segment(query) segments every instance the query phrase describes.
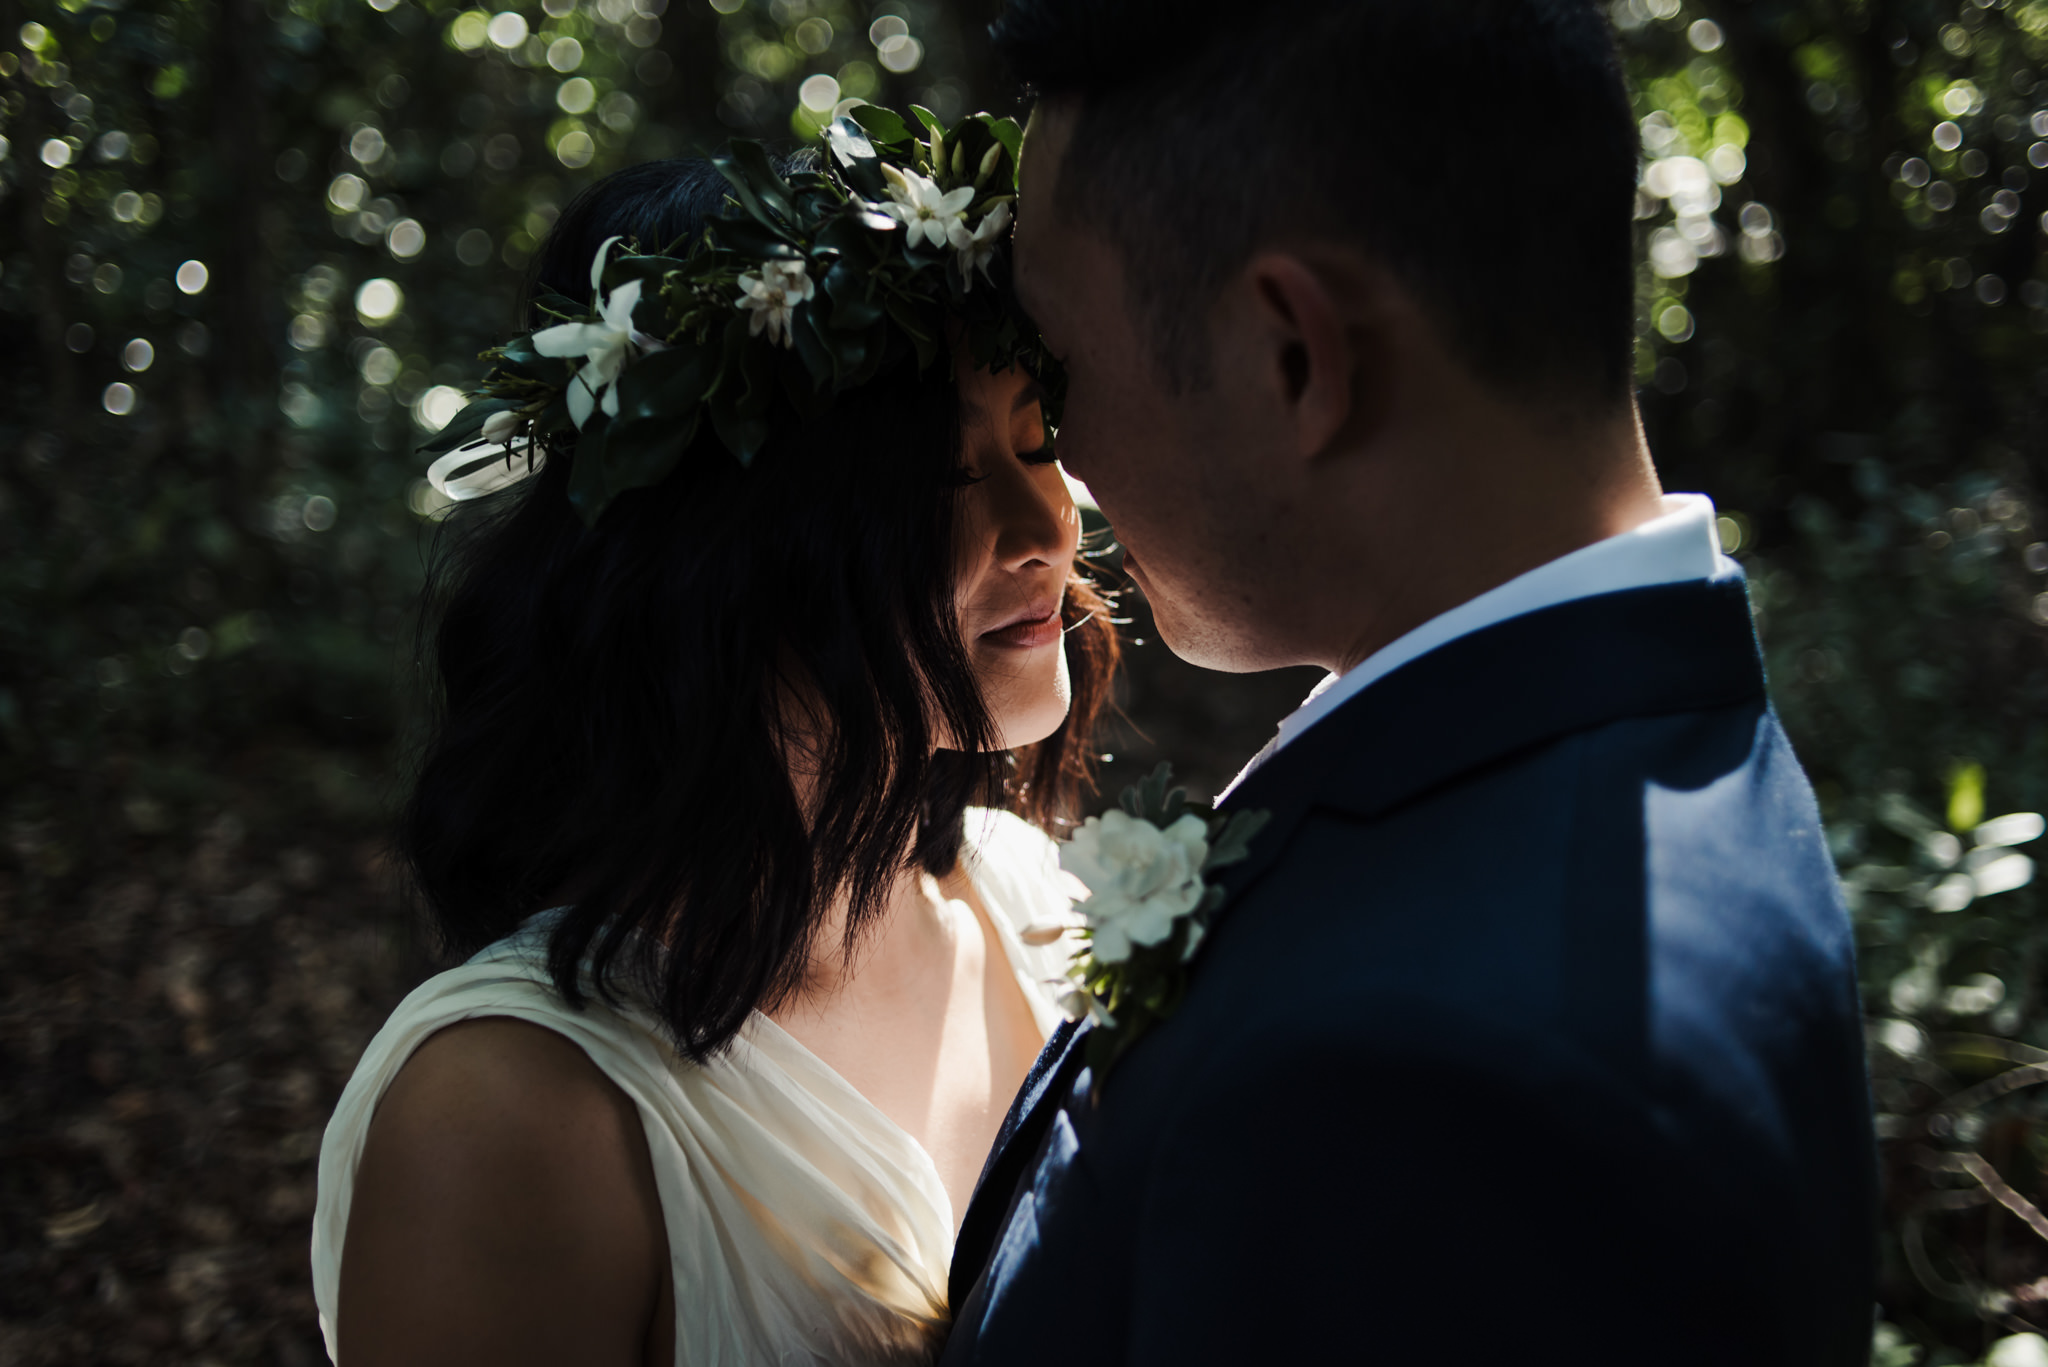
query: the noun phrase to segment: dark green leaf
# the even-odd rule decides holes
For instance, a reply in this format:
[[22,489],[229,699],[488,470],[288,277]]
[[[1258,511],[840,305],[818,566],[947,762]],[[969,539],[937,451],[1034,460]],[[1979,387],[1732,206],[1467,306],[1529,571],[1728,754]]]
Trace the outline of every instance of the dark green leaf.
[[533,310],[559,321],[585,321],[591,316],[591,303],[587,300],[579,302],[551,290],[534,299],[532,306]]
[[608,261],[604,277],[610,289],[631,279],[641,279],[653,287],[669,272],[682,269],[686,264],[683,260],[656,254],[614,254]]
[[614,422],[636,424],[646,419],[674,424],[692,419],[715,373],[718,357],[692,345],[684,345],[640,358],[623,370],[618,385],[619,410]]
[[855,121],[843,115],[834,120],[824,131],[825,139],[839,166],[844,170],[859,164],[878,160],[876,151],[865,130]]
[[899,297],[891,297],[886,305],[889,315],[915,346],[920,371],[927,369],[937,358],[938,350],[935,334],[921,322],[913,305]]
[[933,112],[921,106],[912,104],[911,109],[912,113],[928,132],[936,134],[944,138],[946,131],[944,124]]
[[869,335],[864,331],[833,331],[820,333],[832,356],[836,382],[843,389],[851,386],[864,368],[870,352]]
[[1163,827],[1176,820],[1186,807],[1186,789],[1173,783],[1171,764],[1162,760],[1147,777],[1126,789],[1120,799],[1120,805],[1131,815]]
[[766,440],[768,425],[765,418],[742,416],[728,395],[721,394],[708,407],[714,430],[726,448],[743,466],[748,465]]
[[828,250],[850,264],[865,269],[879,263],[887,254],[899,225],[884,215],[855,211],[835,217],[820,230],[815,242],[821,250]]
[[822,388],[829,384],[837,389],[838,368],[831,349],[819,334],[817,309],[807,303],[796,312],[792,333],[794,349],[815,388]]
[[801,259],[802,253],[781,231],[756,220],[715,215],[707,223],[718,245],[725,249],[753,259]]
[[865,329],[885,317],[885,309],[876,297],[874,283],[862,273],[841,262],[833,266],[823,281],[824,292],[833,304],[829,322],[834,329]]
[[572,433],[575,429],[569,413],[566,393],[557,393],[540,415],[535,424],[536,434],[541,437],[560,437]]
[[1014,118],[1005,118],[989,120],[987,125],[994,138],[1006,148],[1012,172],[1010,183],[1014,189],[1016,169],[1021,163],[1021,153],[1024,131]]
[[688,418],[680,422],[664,419],[623,423],[615,419],[608,428],[603,457],[605,490],[613,497],[626,490],[652,487],[670,474],[697,428],[700,410],[693,408]]
[[886,144],[900,144],[909,142],[913,136],[909,126],[898,114],[881,106],[869,104],[856,106],[846,115],[855,122],[875,141]]
[[743,205],[757,218],[772,225],[771,212],[792,228],[801,228],[790,188],[774,168],[761,144],[748,139],[733,139],[724,155],[713,157],[714,164],[734,188]]
[[1212,828],[1209,854],[1203,865],[1204,872],[1238,863],[1249,857],[1251,842],[1270,820],[1271,812],[1259,811],[1233,813],[1221,826],[1220,830]]
[[567,361],[563,358],[543,356],[532,348],[531,334],[526,334],[513,339],[500,348],[496,360],[501,367],[523,376],[539,380],[557,389],[566,388],[570,373]]

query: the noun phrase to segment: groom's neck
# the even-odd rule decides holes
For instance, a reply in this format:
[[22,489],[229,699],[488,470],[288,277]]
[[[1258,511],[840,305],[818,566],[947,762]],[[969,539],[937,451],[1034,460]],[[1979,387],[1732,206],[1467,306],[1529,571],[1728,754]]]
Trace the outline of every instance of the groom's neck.
[[1418,420],[1382,434],[1378,447],[1347,469],[1332,468],[1328,516],[1316,536],[1325,565],[1307,575],[1324,607],[1315,616],[1331,628],[1317,646],[1315,661],[1341,673],[1429,620],[1561,556],[1631,529],[1661,514],[1661,489],[1633,404],[1615,413],[1566,419],[1546,416],[1514,403],[1469,393],[1443,396]]

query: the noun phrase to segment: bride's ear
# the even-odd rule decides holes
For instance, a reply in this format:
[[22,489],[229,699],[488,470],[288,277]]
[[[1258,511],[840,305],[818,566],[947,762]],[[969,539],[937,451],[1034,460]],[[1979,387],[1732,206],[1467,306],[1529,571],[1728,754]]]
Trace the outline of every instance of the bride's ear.
[[1388,378],[1367,362],[1370,355],[1382,352],[1376,274],[1349,260],[1315,260],[1290,252],[1266,252],[1249,260],[1242,278],[1257,325],[1252,329],[1263,383],[1290,430],[1295,455],[1311,460],[1328,452],[1348,435],[1356,438],[1385,404],[1378,387]]

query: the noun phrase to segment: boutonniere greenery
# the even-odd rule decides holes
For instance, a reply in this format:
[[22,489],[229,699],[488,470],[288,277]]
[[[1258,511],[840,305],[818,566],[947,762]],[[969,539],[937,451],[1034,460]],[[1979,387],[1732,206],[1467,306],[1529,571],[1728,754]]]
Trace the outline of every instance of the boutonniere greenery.
[[1087,946],[1069,970],[1062,1004],[1070,1018],[1093,1021],[1085,1058],[1098,1081],[1145,1031],[1174,1014],[1185,995],[1194,958],[1226,893],[1210,876],[1249,857],[1250,843],[1270,817],[1270,812],[1202,813],[1191,808],[1184,788],[1173,784],[1170,764],[1162,763],[1144,780],[1124,790],[1117,808],[1086,821],[1060,849],[1061,868],[1084,886],[1088,895],[1075,903],[1078,924],[1035,926],[1026,931],[1027,942],[1045,944],[1076,932]]

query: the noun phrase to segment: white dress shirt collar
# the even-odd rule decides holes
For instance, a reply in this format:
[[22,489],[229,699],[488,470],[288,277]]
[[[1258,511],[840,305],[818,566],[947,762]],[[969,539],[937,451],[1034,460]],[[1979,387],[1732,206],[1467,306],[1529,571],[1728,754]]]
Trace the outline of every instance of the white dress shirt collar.
[[1327,676],[1295,712],[1283,719],[1275,739],[1259,752],[1225,791],[1226,796],[1269,756],[1289,744],[1376,681],[1404,665],[1456,639],[1509,619],[1582,598],[1643,587],[1740,576],[1740,565],[1720,552],[1714,505],[1704,494],[1665,495],[1661,515],[1632,529],[1564,555],[1445,612],[1390,643],[1347,672]]

